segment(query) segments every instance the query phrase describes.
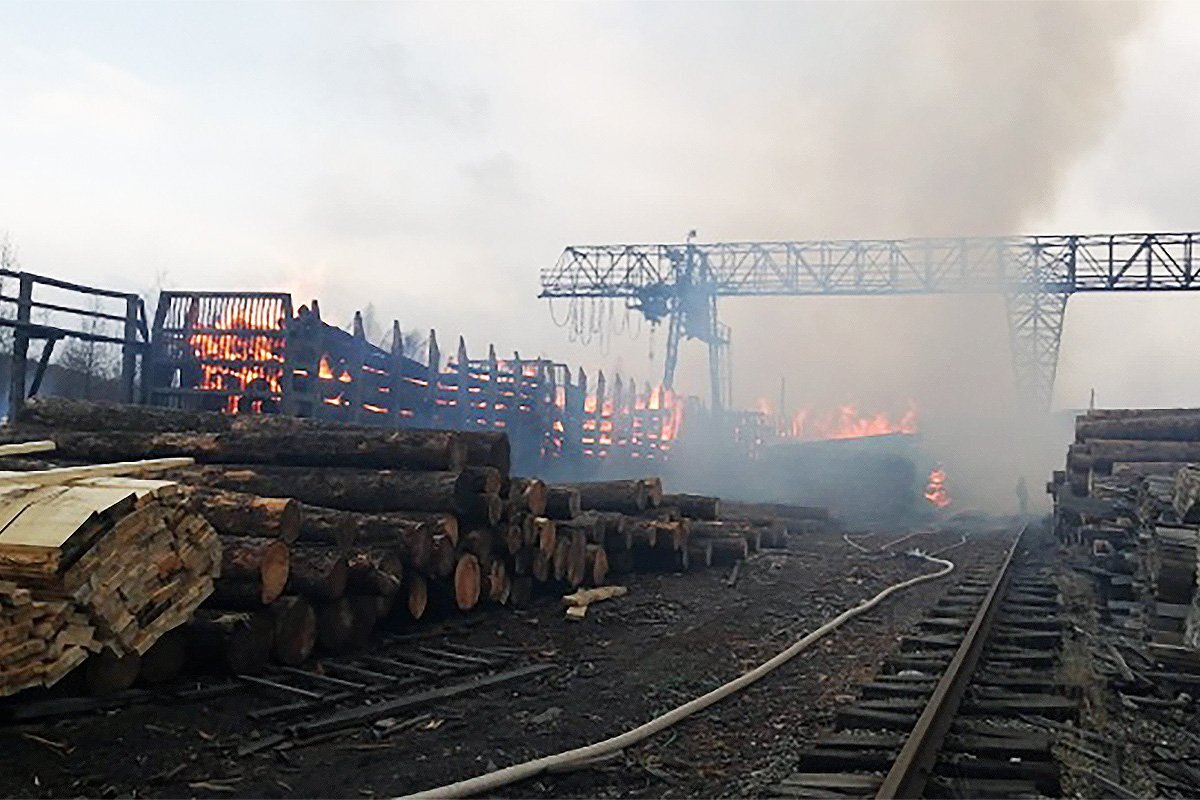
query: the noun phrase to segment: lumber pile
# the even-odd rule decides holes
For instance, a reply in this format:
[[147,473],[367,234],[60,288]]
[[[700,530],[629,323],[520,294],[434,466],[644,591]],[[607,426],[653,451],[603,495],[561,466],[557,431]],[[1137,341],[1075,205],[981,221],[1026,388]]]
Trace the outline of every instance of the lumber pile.
[[[221,566],[220,539],[204,518],[189,509],[172,482],[120,477],[114,465],[0,474],[0,605],[5,623],[0,633],[0,695],[37,685],[52,686],[94,651],[100,660],[136,662],[166,633],[185,623],[212,591]],[[91,683],[104,689],[103,668]]]
[[1063,545],[1091,554],[1102,604],[1115,611],[1122,627],[1147,639],[1150,655],[1172,671],[1200,673],[1200,590],[1196,579],[1200,569],[1200,468],[1190,463],[1200,460],[1200,409],[1114,409],[1090,411],[1075,418],[1075,441],[1068,449],[1066,469],[1055,472],[1046,488],[1054,500],[1055,531]]
[[[30,401],[15,425],[0,432],[0,441],[43,439],[58,443],[57,457],[76,463],[158,456],[192,459],[165,472],[182,513],[207,517],[214,561],[207,599],[183,629],[158,650],[100,647],[93,670],[113,686],[150,669],[144,680],[166,680],[184,664],[249,675],[271,663],[300,664],[315,651],[336,653],[364,647],[379,626],[405,625],[432,615],[458,614],[485,605],[522,605],[538,595],[557,595],[606,584],[619,572],[688,569],[694,552],[700,566],[724,563],[760,547],[784,545],[787,528],[775,517],[724,522],[717,498],[664,494],[660,478],[548,485],[536,478],[510,476],[508,441],[504,434],[360,428],[286,417],[227,415],[42,398]],[[146,567],[144,559],[126,559],[132,567]],[[694,535],[694,524],[709,526]],[[125,656],[136,651],[140,664]]]

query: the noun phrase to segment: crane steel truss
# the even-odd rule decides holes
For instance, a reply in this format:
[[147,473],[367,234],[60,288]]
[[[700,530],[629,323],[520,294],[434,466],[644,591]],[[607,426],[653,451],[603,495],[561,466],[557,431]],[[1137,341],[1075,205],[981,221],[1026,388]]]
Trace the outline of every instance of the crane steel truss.
[[541,271],[542,298],[620,298],[652,322],[670,318],[664,385],[672,386],[680,338],[697,338],[709,344],[714,408],[728,404],[729,388],[722,385],[730,331],[717,320],[717,297],[838,295],[843,296],[1000,292],[1006,296],[1015,377],[1020,395],[1041,408],[1049,408],[1067,299],[1078,291],[1175,291],[1200,289],[1193,249],[1200,232],[882,240],[850,240],[594,246],[567,247],[555,267]]

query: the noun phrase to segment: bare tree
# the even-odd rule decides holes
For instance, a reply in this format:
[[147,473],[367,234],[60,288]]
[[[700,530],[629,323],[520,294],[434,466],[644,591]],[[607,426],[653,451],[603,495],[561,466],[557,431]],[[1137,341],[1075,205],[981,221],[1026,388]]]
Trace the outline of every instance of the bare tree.
[[[57,361],[58,365],[69,373],[68,380],[75,385],[76,392],[90,399],[102,383],[109,384],[119,375],[118,359],[113,346],[92,340],[68,338]],[[85,317],[80,329],[87,334],[102,335],[108,332],[103,321],[95,317]],[[92,305],[92,311],[102,311],[100,298],[94,298]]]
[[[0,269],[16,272],[20,270],[20,266],[16,248],[12,243],[7,232],[0,239]],[[8,327],[0,327],[0,352],[7,353],[12,353],[13,329]],[[8,282],[5,276],[0,273],[0,295],[4,295],[4,288]],[[0,309],[0,316],[5,316],[8,309]]]

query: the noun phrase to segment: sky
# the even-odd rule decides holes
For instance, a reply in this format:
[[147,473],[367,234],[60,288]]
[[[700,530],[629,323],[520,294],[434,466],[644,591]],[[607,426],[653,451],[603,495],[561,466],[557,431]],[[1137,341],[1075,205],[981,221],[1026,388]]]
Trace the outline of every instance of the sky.
[[[292,290],[299,302],[318,296],[325,316],[341,322],[365,304],[407,328],[437,328],[445,352],[461,332],[475,355],[496,348],[654,379],[661,369],[666,334],[630,319],[623,335],[581,344],[556,325],[538,293],[538,273],[571,244],[679,241],[693,228],[701,241],[1197,229],[1200,218],[1200,92],[1200,6],[1183,2],[1151,4],[592,3],[74,3],[0,1],[0,223],[27,270],[117,288]],[[1012,393],[1003,307],[994,297],[878,300],[785,299],[724,301],[721,312],[734,331],[735,403],[748,407],[787,380],[789,405],[901,408],[911,399],[935,410],[996,401]],[[1055,400],[1057,407],[1082,406],[1093,387],[1102,405],[1196,405],[1200,379],[1191,357],[1200,325],[1192,297],[1073,297],[1069,307]],[[684,347],[681,386],[705,395],[704,352],[692,342]]]

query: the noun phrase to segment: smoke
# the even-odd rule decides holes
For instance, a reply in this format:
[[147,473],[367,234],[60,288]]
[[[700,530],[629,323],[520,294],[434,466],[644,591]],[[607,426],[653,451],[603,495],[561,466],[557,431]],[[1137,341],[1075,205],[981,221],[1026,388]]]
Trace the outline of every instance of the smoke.
[[[776,238],[856,238],[1016,234],[1051,212],[1069,169],[1102,140],[1120,108],[1123,51],[1146,15],[1146,7],[1132,4],[1004,3],[888,5],[862,51],[844,54],[848,69],[821,85],[778,132],[776,169],[770,183],[775,206],[758,218],[755,235]],[[735,400],[750,406],[758,396],[777,398],[780,376],[788,377],[789,396],[820,409],[852,400],[871,407],[900,408],[910,398],[918,404],[927,449],[948,466],[950,490],[962,503],[1012,509],[1018,473],[1034,485],[1063,454],[1060,437],[1048,446],[1042,420],[1020,416],[1014,393],[1005,306],[1000,297],[948,296],[886,299],[785,299],[724,302],[723,315],[734,329]]]

